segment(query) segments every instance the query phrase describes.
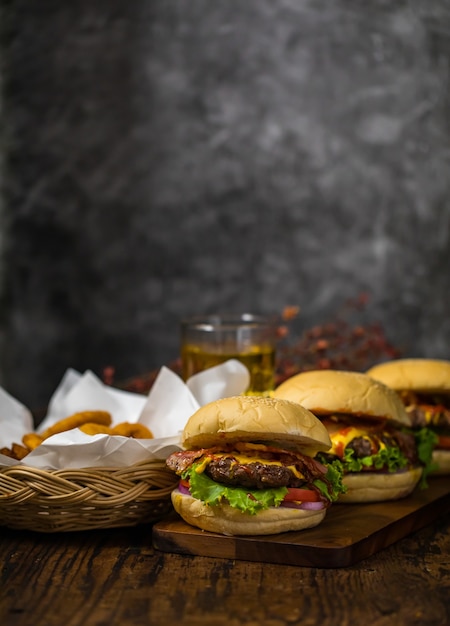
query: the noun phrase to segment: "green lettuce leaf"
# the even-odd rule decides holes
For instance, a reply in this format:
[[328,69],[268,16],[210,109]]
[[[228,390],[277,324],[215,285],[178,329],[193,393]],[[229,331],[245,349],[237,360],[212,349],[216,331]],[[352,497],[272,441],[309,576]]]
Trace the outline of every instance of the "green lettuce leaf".
[[190,478],[190,491],[193,497],[201,500],[207,504],[213,506],[225,502],[231,506],[244,512],[253,515],[262,510],[267,509],[272,506],[279,506],[288,492],[287,487],[251,490],[244,488],[233,486],[228,486],[217,483],[210,478],[204,473],[198,473],[194,470],[198,464],[194,464],[181,475],[185,479]]
[[432,462],[432,456],[433,450],[438,441],[438,437],[436,433],[429,428],[425,427],[417,430],[407,432],[413,432],[416,442],[419,460],[423,466],[423,471],[421,479],[419,483],[420,488],[425,488],[428,486],[427,479],[428,475],[438,466]]
[[376,470],[384,470],[393,473],[408,466],[408,460],[399,448],[387,446],[374,455],[361,458],[356,457],[353,449],[349,448],[345,449],[343,459],[336,458],[330,463],[326,456],[318,455],[318,460],[328,467],[333,467],[335,471],[346,473],[357,473],[369,468]]
[[393,473],[408,466],[408,460],[401,450],[396,447],[387,446],[373,455],[361,458],[356,457],[353,449],[349,448],[345,448],[343,461],[344,471],[351,472],[359,472],[366,468],[372,468],[376,470],[384,470]]
[[[318,459],[326,466],[342,473],[359,472],[367,468],[372,468],[376,470],[386,470],[389,472],[395,472],[408,466],[408,461],[404,454],[397,448],[387,446],[374,455],[361,458],[355,457],[354,449],[348,448],[345,449],[343,459],[336,458],[331,462],[324,456],[318,454]],[[437,466],[432,463],[432,452],[438,440],[437,436],[430,428],[423,428],[416,431],[405,429],[404,432],[412,433],[415,437],[419,459],[423,467],[423,471],[419,486],[421,488],[427,488],[427,477],[432,470]]]
[[346,492],[347,488],[342,484],[343,472],[342,464],[335,465],[331,464],[326,464],[327,472],[325,476],[326,480],[318,479],[313,481],[314,486],[320,491],[322,495],[332,502],[338,500],[340,494]]

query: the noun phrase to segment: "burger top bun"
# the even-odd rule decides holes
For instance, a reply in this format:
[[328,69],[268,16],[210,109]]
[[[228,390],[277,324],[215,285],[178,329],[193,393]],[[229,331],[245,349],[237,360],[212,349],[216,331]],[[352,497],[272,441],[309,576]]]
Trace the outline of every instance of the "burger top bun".
[[185,426],[182,437],[182,443],[185,449],[205,448],[224,443],[239,442],[274,442],[283,447],[293,447],[308,455],[314,456],[318,451],[327,451],[331,446],[331,441],[325,427],[310,411],[293,402],[261,396],[235,396],[217,400],[203,406],[190,417]]
[[334,370],[313,370],[300,373],[288,379],[278,386],[274,393],[275,397],[297,402],[317,415],[326,415],[336,413],[349,413],[355,416],[387,419],[400,425],[411,426],[410,419],[398,394],[387,386],[362,373]]
[[371,368],[367,373],[371,377],[380,381],[397,391],[406,390],[415,391],[418,393],[450,393],[450,361],[419,358],[414,358],[410,359],[398,359],[382,363]]

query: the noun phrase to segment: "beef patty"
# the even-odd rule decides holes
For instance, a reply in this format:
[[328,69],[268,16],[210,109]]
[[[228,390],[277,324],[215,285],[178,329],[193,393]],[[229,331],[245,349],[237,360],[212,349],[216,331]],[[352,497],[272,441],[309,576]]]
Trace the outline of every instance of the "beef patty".
[[281,465],[268,465],[257,461],[247,464],[240,464],[228,456],[212,460],[204,471],[210,478],[219,483],[234,486],[242,486],[248,488],[258,489],[284,487],[298,487],[307,482],[303,479],[299,479],[288,467]]

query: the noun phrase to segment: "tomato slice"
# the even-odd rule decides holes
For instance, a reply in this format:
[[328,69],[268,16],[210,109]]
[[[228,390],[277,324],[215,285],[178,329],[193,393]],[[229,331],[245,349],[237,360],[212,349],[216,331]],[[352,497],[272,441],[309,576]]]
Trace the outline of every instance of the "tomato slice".
[[188,479],[180,479],[179,484],[180,482],[180,485],[188,489],[189,489],[190,486],[189,481]]
[[439,436],[438,439],[437,448],[450,449],[450,436]]
[[321,500],[320,496],[316,491],[308,489],[294,488],[288,488],[288,492],[284,499],[286,501],[309,502],[318,502]]

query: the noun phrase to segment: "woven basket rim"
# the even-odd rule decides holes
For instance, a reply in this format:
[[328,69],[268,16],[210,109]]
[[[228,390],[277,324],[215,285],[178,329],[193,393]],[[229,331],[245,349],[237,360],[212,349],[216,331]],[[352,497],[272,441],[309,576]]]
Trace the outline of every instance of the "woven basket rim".
[[146,460],[127,466],[75,468],[45,470],[28,466],[22,464],[0,468],[0,525],[49,532],[60,530],[79,530],[133,525],[158,519],[171,508],[170,494],[179,481],[175,473],[167,467],[164,461]]

